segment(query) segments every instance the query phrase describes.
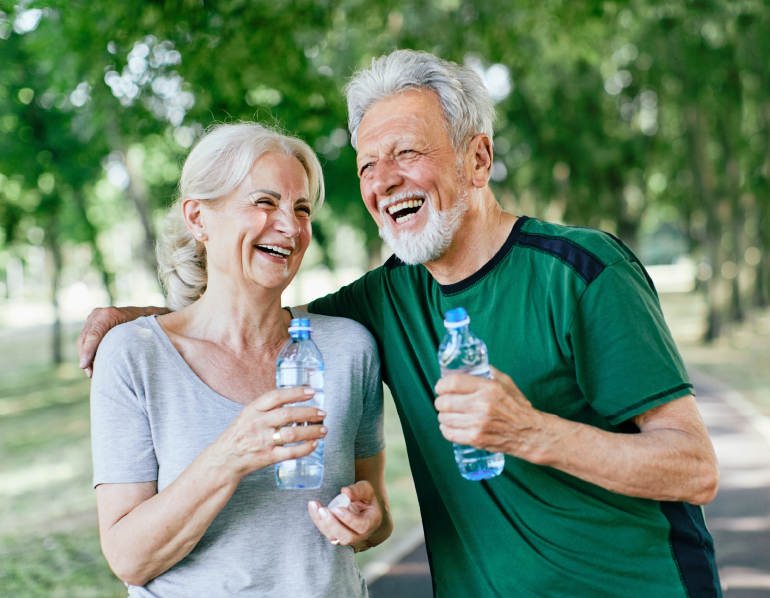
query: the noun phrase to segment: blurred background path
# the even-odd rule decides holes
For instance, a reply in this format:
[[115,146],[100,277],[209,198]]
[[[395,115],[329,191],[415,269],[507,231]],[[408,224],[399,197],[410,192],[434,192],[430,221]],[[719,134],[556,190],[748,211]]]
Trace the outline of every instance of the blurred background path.
[[770,420],[761,414],[738,393],[717,380],[699,371],[690,371],[698,396],[698,405],[706,423],[720,463],[721,475],[719,492],[715,500],[705,507],[707,524],[715,540],[718,567],[725,598],[765,598],[770,596]]

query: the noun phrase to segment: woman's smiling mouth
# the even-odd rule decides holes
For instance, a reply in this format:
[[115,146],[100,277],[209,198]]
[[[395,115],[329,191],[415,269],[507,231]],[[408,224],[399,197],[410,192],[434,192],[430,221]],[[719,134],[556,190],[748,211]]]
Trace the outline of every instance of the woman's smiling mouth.
[[255,245],[256,248],[270,256],[281,258],[287,258],[292,252],[292,250],[287,248],[274,245]]

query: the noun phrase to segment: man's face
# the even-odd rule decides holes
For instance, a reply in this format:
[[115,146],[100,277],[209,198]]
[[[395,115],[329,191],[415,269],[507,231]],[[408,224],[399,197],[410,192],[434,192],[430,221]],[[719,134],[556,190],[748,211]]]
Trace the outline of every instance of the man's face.
[[365,114],[358,131],[358,152],[357,161],[362,197],[367,208],[377,224],[382,238],[402,261],[410,264],[431,262],[441,257],[448,247],[467,207],[467,191],[462,179],[462,168],[452,146],[438,97],[432,90],[421,89],[409,91],[376,103]]

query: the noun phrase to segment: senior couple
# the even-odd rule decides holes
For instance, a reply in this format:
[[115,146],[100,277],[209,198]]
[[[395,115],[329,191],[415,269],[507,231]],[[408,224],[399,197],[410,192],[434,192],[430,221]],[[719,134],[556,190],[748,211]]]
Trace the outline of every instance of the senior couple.
[[[200,139],[188,157],[157,253],[169,309],[96,309],[80,336],[81,366],[93,371],[92,404],[94,469],[103,551],[132,596],[221,596],[352,597],[368,595],[352,554],[383,542],[392,529],[385,486],[381,379],[391,388],[401,419],[423,519],[436,597],[720,597],[713,543],[699,508],[715,496],[719,470],[685,370],[662,316],[654,287],[636,257],[618,239],[601,232],[555,225],[503,212],[488,185],[493,157],[494,106],[480,78],[471,70],[424,53],[397,50],[354,75],[346,90],[362,198],[395,256],[351,285],[299,309],[281,307],[280,295],[295,275],[311,237],[311,222],[324,200],[322,172],[314,153],[303,142],[251,123],[220,125]],[[312,389],[275,389],[275,363],[292,318],[307,317],[326,363],[325,408],[287,406],[310,398]],[[436,356],[445,310],[464,306],[489,348],[493,379],[456,375],[440,379]],[[325,475],[318,490],[279,490],[271,473],[275,463],[309,454],[322,438],[325,444]],[[451,441],[506,453],[504,473],[483,483],[464,480],[456,469]],[[350,507],[326,508],[340,491],[351,499]]]

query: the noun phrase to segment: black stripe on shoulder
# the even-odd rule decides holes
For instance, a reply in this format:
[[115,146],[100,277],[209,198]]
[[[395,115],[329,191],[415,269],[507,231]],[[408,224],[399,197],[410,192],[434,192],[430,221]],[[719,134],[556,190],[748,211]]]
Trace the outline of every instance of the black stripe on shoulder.
[[389,259],[385,262],[384,266],[388,269],[393,269],[402,266],[407,265],[394,254],[392,254]]
[[610,233],[603,231],[602,232],[612,239],[619,247],[629,261],[637,263],[641,269],[649,286],[657,295],[657,291],[655,286],[645,267],[637,257],[623,241]]
[[713,541],[706,528],[701,509],[696,506],[680,502],[668,502],[660,501],[660,507],[670,525],[670,533],[669,540],[689,598],[721,598],[719,580],[716,567]]
[[604,264],[593,255],[584,249],[563,238],[540,235],[536,235],[520,232],[517,244],[521,246],[529,247],[553,256],[570,266],[583,280],[588,285],[599,276],[605,268]]

